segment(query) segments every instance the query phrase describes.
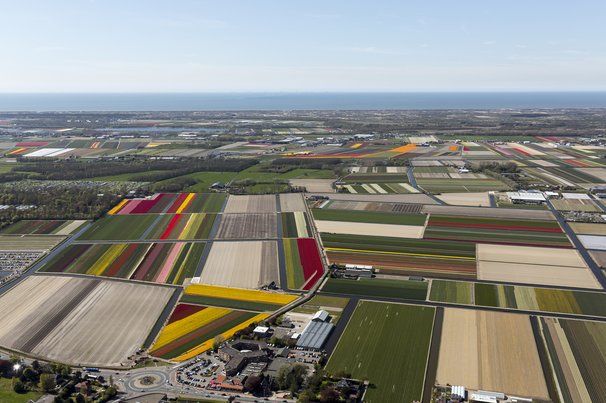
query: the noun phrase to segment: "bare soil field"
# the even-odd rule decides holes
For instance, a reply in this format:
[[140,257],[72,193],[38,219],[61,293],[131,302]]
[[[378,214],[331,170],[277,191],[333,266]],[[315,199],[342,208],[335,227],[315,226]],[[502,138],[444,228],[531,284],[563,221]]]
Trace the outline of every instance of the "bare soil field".
[[290,179],[290,183],[292,186],[305,187],[308,193],[317,193],[315,192],[324,193],[334,193],[334,189],[332,187],[333,179]]
[[596,264],[602,268],[606,268],[606,251],[589,251],[590,254],[592,258],[596,263]]
[[86,220],[73,220],[73,221],[63,228],[57,232],[56,231],[56,235],[69,235],[74,231],[85,223],[86,223]]
[[583,199],[557,199],[551,201],[554,208],[560,211],[575,211],[594,212],[598,212],[602,210],[591,200]]
[[577,234],[596,235],[606,235],[606,224],[590,223],[585,223],[569,222],[569,225],[573,231]]
[[218,239],[259,239],[276,238],[278,230],[277,225],[277,215],[274,213],[270,214],[222,214],[220,225],[216,237]]
[[337,200],[332,202],[324,208],[342,210],[368,211],[387,212],[414,213],[420,213],[423,206],[419,204],[390,203],[374,202],[350,201],[341,201]]
[[277,245],[276,241],[260,241],[222,242],[213,242],[213,243],[200,278],[200,283],[230,287],[255,289],[274,281],[279,285],[278,258]]
[[488,192],[480,192],[476,193],[452,193],[444,194],[437,196],[442,201],[450,205],[464,206],[479,207],[489,207],[490,203],[488,195]]
[[300,212],[306,210],[305,201],[302,193],[291,193],[287,194],[280,194],[279,198],[280,204],[280,210],[283,212]]
[[588,235],[578,235],[578,238],[586,249],[601,250],[606,250],[606,236]]
[[239,196],[230,195],[225,206],[224,213],[273,213],[277,211],[276,198],[274,195],[261,195]]
[[547,285],[579,287],[596,289],[600,287],[599,283],[576,250],[568,249],[482,244],[477,244],[477,257],[478,265],[477,278],[481,280]]
[[32,351],[35,354],[59,361],[80,365],[108,366],[118,366],[141,347],[173,292],[173,288],[105,280],[99,285],[46,336]]
[[172,294],[172,288],[78,277],[36,275],[28,278],[0,297],[0,304],[3,308],[0,312],[0,345],[48,359],[79,365],[118,366],[140,348]]
[[575,170],[579,171],[586,174],[590,175],[604,182],[606,182],[606,168],[575,168]]
[[330,200],[341,201],[350,201],[373,202],[400,203],[412,203],[419,204],[436,205],[437,203],[434,199],[424,194],[354,194],[340,193],[326,194],[318,193],[318,195],[323,195],[328,196]]
[[415,238],[419,239],[423,237],[425,226],[401,225],[381,224],[369,223],[334,221],[328,221],[318,220],[314,222],[319,232],[341,234],[378,236],[386,236],[404,238]]
[[65,236],[55,235],[0,235],[0,250],[5,251],[49,251],[65,239]]
[[441,215],[473,216],[480,217],[520,219],[553,220],[555,219],[552,213],[546,210],[530,210],[518,209],[496,208],[469,207],[461,206],[451,206],[427,205],[423,207],[422,213],[427,213]]
[[595,289],[601,288],[599,283],[589,269],[583,268],[562,266],[544,265],[539,265],[512,263],[478,261],[477,277],[481,280],[543,285],[565,286]]
[[518,314],[445,308],[436,382],[440,384],[465,385],[468,389],[476,389],[500,391],[506,394],[549,400],[549,396],[531,326],[529,316]]

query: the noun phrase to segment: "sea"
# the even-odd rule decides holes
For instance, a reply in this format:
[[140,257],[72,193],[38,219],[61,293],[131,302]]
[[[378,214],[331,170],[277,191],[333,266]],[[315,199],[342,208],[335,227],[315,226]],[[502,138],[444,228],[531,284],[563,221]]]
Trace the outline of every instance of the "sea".
[[17,111],[41,112],[56,111],[61,112],[76,111],[253,111],[324,110],[408,110],[471,109],[538,109],[561,108],[606,108],[606,92],[442,92],[354,93],[285,92],[281,93],[90,93],[0,94],[0,112]]

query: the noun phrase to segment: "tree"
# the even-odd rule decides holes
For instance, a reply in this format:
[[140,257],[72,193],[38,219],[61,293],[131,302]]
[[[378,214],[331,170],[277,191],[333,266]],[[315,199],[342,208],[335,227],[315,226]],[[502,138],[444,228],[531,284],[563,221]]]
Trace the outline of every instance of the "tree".
[[39,377],[38,373],[31,368],[25,368],[22,375],[28,383],[29,382],[37,383],[39,378]]
[[85,397],[81,394],[79,393],[76,397],[76,403],[86,403],[86,401]]
[[117,395],[117,391],[115,387],[111,386],[104,391],[103,395],[103,399],[106,401],[116,396]]
[[13,390],[15,393],[22,394],[27,392],[27,389],[21,380],[17,379],[18,378],[13,378],[13,382],[12,387],[13,385]]
[[13,364],[8,360],[0,360],[0,376],[9,377],[12,375],[13,369]]
[[258,376],[250,375],[252,376],[248,376],[244,384],[244,389],[254,394],[255,393],[259,391],[262,381],[262,379]]
[[339,401],[340,399],[340,394],[334,387],[330,386],[325,388],[320,391],[320,402],[325,403],[334,403]]
[[56,385],[55,376],[52,374],[41,374],[40,379],[40,386],[44,392],[49,392],[55,389]]
[[225,339],[222,335],[216,335],[213,341],[213,351],[217,351],[222,343],[226,340]]
[[296,364],[294,365],[288,365],[282,366],[279,370],[277,375],[276,380],[281,390],[289,390],[293,393],[295,393],[300,389],[307,374],[308,367],[300,364]]
[[41,367],[39,362],[38,360],[34,360],[31,365],[31,366],[35,371],[39,372]]

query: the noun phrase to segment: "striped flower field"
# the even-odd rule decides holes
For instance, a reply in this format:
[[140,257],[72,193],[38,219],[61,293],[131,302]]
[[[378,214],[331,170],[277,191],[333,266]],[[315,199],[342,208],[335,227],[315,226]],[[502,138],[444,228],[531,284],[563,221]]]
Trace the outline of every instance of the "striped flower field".
[[201,284],[192,284],[186,287],[184,294],[181,299],[181,302],[230,308],[237,309],[243,309],[259,311],[273,311],[297,299],[297,296],[286,294],[246,289],[231,288]]
[[125,199],[108,212],[109,215],[145,214],[164,213],[174,214],[189,213],[216,212],[220,211],[225,200],[226,195],[222,194],[180,193],[182,194],[158,193],[144,199]]
[[296,239],[283,239],[285,256],[288,288],[308,290],[323,276],[324,269],[315,239],[311,238],[300,238]]
[[205,243],[133,243],[131,244],[79,244],[70,246],[45,266],[41,271],[50,272],[74,273],[108,277],[114,277],[159,283],[176,284],[182,284],[186,278],[192,278],[200,260]]

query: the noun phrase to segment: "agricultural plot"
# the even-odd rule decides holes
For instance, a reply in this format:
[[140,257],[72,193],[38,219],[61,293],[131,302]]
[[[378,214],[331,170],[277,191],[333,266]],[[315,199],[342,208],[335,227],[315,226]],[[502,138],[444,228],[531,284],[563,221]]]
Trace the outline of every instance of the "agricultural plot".
[[[78,365],[105,366],[120,366],[142,345],[173,292],[172,288],[85,278],[50,276],[31,276],[0,297],[0,302],[5,309],[0,314],[0,345],[47,359]],[[25,299],[29,304],[22,304]]]
[[551,212],[546,210],[526,209],[494,208],[488,209],[475,207],[455,206],[433,205],[425,205],[421,207],[423,213],[428,214],[446,216],[457,216],[475,218],[489,218],[509,220],[540,220],[555,221],[555,218]]
[[26,234],[39,235],[47,234],[56,235],[63,235],[65,236],[73,234],[79,228],[86,223],[86,220],[21,220],[14,224],[1,230],[0,234],[11,235],[28,235]]
[[221,242],[213,242],[199,281],[204,284],[250,289],[259,288],[272,282],[279,284],[277,241],[227,241]]
[[421,178],[417,180],[417,185],[427,192],[436,194],[452,192],[456,193],[465,192],[482,192],[502,190],[507,190],[511,189],[508,185],[496,179],[489,178],[489,179],[474,178],[470,179],[447,178],[429,179]]
[[324,269],[315,239],[311,238],[299,238],[297,239],[285,239],[283,240],[288,288],[308,290],[323,276]]
[[470,389],[502,391],[507,395],[530,397],[540,400],[549,400],[549,395],[528,315],[449,308],[445,308],[436,383],[440,384],[463,385]]
[[180,195],[175,194],[161,193],[157,193],[152,196],[142,199],[125,199],[108,212],[108,215],[150,214],[167,212],[167,209],[172,206]]
[[331,323],[337,323],[341,317],[343,309],[346,307],[350,300],[349,298],[337,297],[321,295],[315,295],[309,300],[291,311],[295,313],[311,314],[315,314],[317,311],[322,310],[329,312],[331,319]]
[[[364,223],[390,224],[424,226],[427,217],[423,214],[415,214],[403,212],[395,214],[386,212],[368,211],[359,211],[325,209],[313,209],[312,212],[315,220],[355,222]],[[388,207],[393,210],[393,205]]]
[[452,281],[432,280],[431,282],[429,299],[433,301],[447,302],[461,304],[473,304],[473,283]]
[[333,179],[290,179],[289,181],[292,186],[305,188],[306,192],[311,193],[334,193],[334,189],[332,185],[334,181]]
[[404,172],[394,173],[353,173],[346,176],[342,178],[341,182],[349,184],[370,183],[408,183],[407,173],[406,175],[405,167],[401,167],[404,169]]
[[572,211],[595,212],[600,212],[601,210],[595,203],[594,201],[586,199],[556,199],[551,201],[552,206],[559,211]]
[[553,370],[553,375],[558,386],[559,400],[565,402],[606,401],[606,388],[603,380],[606,373],[606,323],[581,321],[552,318],[538,318],[538,323],[542,340]]
[[93,223],[87,231],[80,235],[79,240],[137,240],[141,238],[146,231],[156,220],[159,216],[149,214],[139,215],[108,215],[101,219]]
[[280,207],[280,212],[303,212],[306,210],[306,206],[304,198],[302,193],[287,193],[279,195]]
[[597,265],[603,269],[606,268],[606,251],[588,251],[591,257]]
[[264,239],[277,238],[278,232],[277,216],[275,213],[255,214],[224,214],[222,215],[216,237],[218,239]]
[[447,204],[452,205],[466,206],[481,207],[490,207],[490,202],[488,192],[473,193],[469,192],[470,193],[449,193],[438,196],[437,197],[441,200]]
[[121,244],[78,244],[69,246],[40,270],[44,272],[59,273],[74,273],[108,277],[115,277],[134,280],[173,284],[182,284],[186,278],[193,277],[201,258],[205,243],[183,243],[143,243]]
[[[153,228],[145,235],[145,239],[172,240],[191,240],[208,239],[217,214],[197,213],[190,214],[166,214],[154,221]],[[111,216],[115,218],[120,216]]]
[[567,237],[562,231],[557,222],[553,221],[537,221],[472,217],[445,216],[431,215],[424,235],[426,239],[462,241],[484,243],[504,244],[534,246],[549,246],[567,248],[572,247]]
[[276,196],[272,195],[237,196],[230,195],[225,206],[224,213],[232,214],[239,213],[274,213],[277,211]]
[[578,239],[583,245],[587,249],[596,250],[600,250],[602,251],[606,250],[606,236],[590,235],[578,235]]
[[55,235],[0,235],[0,251],[35,251],[46,252],[51,250],[65,239],[65,236]]
[[419,193],[419,191],[409,184],[401,180],[400,182],[388,183],[374,183],[372,182],[359,184],[358,181],[354,184],[339,185],[339,188],[345,190],[349,193],[354,194],[409,194]]
[[297,296],[287,294],[245,289],[232,288],[212,286],[201,284],[191,284],[186,287],[183,295],[180,301],[184,303],[203,305],[236,309],[257,311],[261,312],[266,311],[274,311],[283,306],[297,299]]
[[322,292],[327,293],[350,295],[356,295],[370,297],[382,297],[406,300],[425,300],[427,295],[428,283],[420,281],[398,280],[376,279],[365,279],[361,278],[356,280],[333,278],[329,278],[322,288]]
[[380,236],[388,234],[392,237],[405,238],[422,238],[425,226],[400,225],[382,224],[339,221],[330,221],[316,220],[315,223],[319,233],[339,234]]
[[357,307],[327,364],[326,369],[329,373],[347,372],[357,379],[367,378],[376,387],[367,389],[365,401],[370,403],[389,402],[397,402],[408,403],[421,400],[435,312],[435,308],[361,301]]
[[580,234],[587,235],[599,235],[606,236],[606,224],[589,223],[569,222],[568,224],[575,234],[580,235]]
[[[331,201],[324,205],[323,204],[322,210],[347,210],[349,213],[361,211],[376,212],[386,212],[401,213],[416,214],[421,213],[423,206],[422,204],[372,202],[358,201],[341,201],[337,200],[335,201]],[[314,216],[316,211],[320,210],[314,210]]]
[[264,319],[269,315],[227,309],[185,304],[178,304],[173,312],[166,325],[162,330],[151,350],[151,355],[163,359],[178,361],[183,361],[201,353],[211,348],[214,337],[221,335],[226,339],[232,336],[236,331],[246,327],[250,324]]
[[330,262],[342,265],[349,264],[373,266],[376,271],[383,274],[404,275],[424,275],[451,278],[476,278],[475,244],[460,242],[438,241],[422,239],[409,239],[390,237],[376,237],[357,235],[349,235],[327,234],[322,235],[322,242]]
[[311,229],[305,213],[301,211],[294,212],[282,213],[281,214],[282,236],[285,238],[306,238],[312,236],[312,231]]
[[576,250],[552,248],[483,244],[477,244],[478,279],[482,280],[517,283],[588,288],[596,289],[601,288],[599,283]]

